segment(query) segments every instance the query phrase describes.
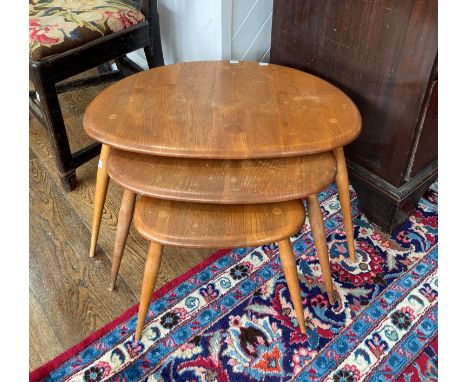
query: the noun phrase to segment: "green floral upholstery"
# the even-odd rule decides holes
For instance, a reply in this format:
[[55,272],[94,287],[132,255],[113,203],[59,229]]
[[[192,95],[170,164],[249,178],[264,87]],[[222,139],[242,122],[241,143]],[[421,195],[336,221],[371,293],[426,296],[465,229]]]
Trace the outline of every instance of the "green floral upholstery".
[[29,53],[32,60],[36,61],[48,56],[66,51],[84,44],[95,39],[124,29],[144,21],[144,15],[130,2],[122,0],[30,0],[29,5]]

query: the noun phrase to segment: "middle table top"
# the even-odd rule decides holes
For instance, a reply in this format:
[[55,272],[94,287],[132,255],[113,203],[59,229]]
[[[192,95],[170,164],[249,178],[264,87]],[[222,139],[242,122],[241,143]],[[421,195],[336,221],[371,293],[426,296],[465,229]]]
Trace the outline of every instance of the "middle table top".
[[154,198],[178,201],[225,204],[246,204],[280,202],[302,198],[320,192],[334,181],[336,173],[336,161],[332,151],[301,157],[237,160],[224,160],[185,158],[174,158],[134,153],[112,148],[107,161],[107,172],[112,179],[126,189]]
[[101,142],[124,150],[163,156],[214,159],[242,159],[287,157],[307,155],[331,150],[351,142],[359,135],[361,128],[360,114],[353,102],[340,90],[326,81],[305,72],[273,64],[263,65],[253,62],[232,63],[225,61],[206,61],[181,63],[155,68],[126,78],[112,85],[97,96],[87,108],[84,118],[84,128],[90,136]]

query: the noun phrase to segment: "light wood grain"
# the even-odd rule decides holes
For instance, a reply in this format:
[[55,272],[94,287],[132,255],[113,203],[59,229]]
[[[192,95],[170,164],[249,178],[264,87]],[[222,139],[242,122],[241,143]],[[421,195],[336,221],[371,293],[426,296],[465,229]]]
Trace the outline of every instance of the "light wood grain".
[[302,202],[298,200],[278,203],[239,205],[224,205],[166,201],[143,196],[138,201],[135,209],[134,224],[140,234],[148,240],[158,242],[165,245],[192,247],[223,247],[227,248],[240,247],[251,247],[276,242],[294,235],[302,227],[305,217],[305,212]]
[[306,328],[303,307],[300,287],[295,255],[289,238],[288,238],[278,242],[280,260],[285,274],[285,277],[293,304],[297,317],[299,327],[302,333],[306,334]]
[[30,298],[34,310],[30,318],[30,333],[37,333],[30,336],[31,367],[37,367],[42,362],[47,361],[74,345],[97,329],[115,318],[138,301],[136,297],[123,279],[118,291],[111,296],[106,287],[107,280],[112,265],[107,257],[90,259],[87,255],[89,231],[63,196],[63,191],[58,184],[51,182],[47,172],[33,154],[30,163],[30,230],[29,234],[30,248],[29,268]]
[[151,299],[153,293],[160,266],[163,247],[160,243],[152,242],[150,245],[146,262],[145,267],[142,287],[139,307],[137,324],[135,334],[135,340],[140,340]]
[[354,234],[351,206],[350,200],[349,183],[346,161],[343,148],[342,147],[334,150],[337,162],[337,168],[336,181],[341,209],[343,217],[343,221],[346,233],[349,255],[352,262],[356,261],[355,253]]
[[112,260],[111,280],[109,289],[110,291],[114,290],[115,284],[118,274],[127,239],[128,234],[133,215],[136,198],[136,194],[129,190],[125,190],[123,196],[119,214],[115,243]]
[[[62,346],[59,340],[55,334],[46,315],[41,305],[36,298],[33,290],[29,289],[29,339],[30,355],[29,359],[30,365],[38,365],[43,364],[62,352]],[[41,330],[37,330],[40,323],[42,323]]]
[[333,305],[335,302],[334,292],[332,279],[328,248],[323,223],[323,219],[317,195],[312,195],[307,198],[308,204],[310,225],[318,258],[323,276],[325,288],[328,296],[329,302]]
[[108,188],[109,178],[107,171],[107,161],[110,151],[110,147],[107,145],[102,145],[98,166],[96,178],[96,189],[94,202],[94,206],[92,226],[90,247],[89,256],[94,258],[100,228],[103,211]]
[[122,186],[140,194],[163,199],[206,203],[235,204],[274,202],[299,199],[311,194],[320,192],[333,182],[336,172],[336,165],[333,153],[322,153],[304,157],[255,160],[214,160],[171,158],[134,153],[113,149],[109,157],[107,167],[110,177]]
[[105,90],[91,102],[84,117],[84,127],[89,135],[99,141],[124,150],[166,156],[223,159],[274,158],[307,155],[331,150],[349,143],[359,135],[361,127],[360,115],[355,105],[342,91],[325,81],[307,73],[277,65],[260,66],[255,62],[243,62],[236,64],[220,61],[178,63],[139,73],[116,83]]

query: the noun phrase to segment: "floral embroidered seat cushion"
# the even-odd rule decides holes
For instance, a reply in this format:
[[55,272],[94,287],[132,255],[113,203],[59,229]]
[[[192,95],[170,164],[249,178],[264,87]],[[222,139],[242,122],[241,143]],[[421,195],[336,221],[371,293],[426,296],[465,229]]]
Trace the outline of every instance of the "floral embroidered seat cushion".
[[144,16],[131,1],[119,0],[29,0],[29,49],[30,59],[36,61],[51,55],[61,53],[84,44],[95,39],[124,29],[144,21]]

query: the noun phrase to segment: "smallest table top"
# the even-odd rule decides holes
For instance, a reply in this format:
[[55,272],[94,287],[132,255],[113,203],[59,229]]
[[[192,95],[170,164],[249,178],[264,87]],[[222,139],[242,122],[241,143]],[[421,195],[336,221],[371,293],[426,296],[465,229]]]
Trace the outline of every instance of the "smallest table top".
[[253,247],[265,244],[270,244],[290,237],[297,233],[304,223],[305,217],[305,211],[303,203],[299,200],[277,203],[261,204],[227,205],[179,202],[163,200],[142,196],[137,203],[134,216],[134,223],[139,233],[147,239],[165,245],[205,248]]
[[316,76],[294,69],[272,64],[263,66],[255,62],[243,62],[232,64],[225,61],[207,61],[181,63],[155,68],[126,78],[107,88],[95,98],[87,108],[84,118],[84,128],[90,136],[101,142],[123,150],[163,156],[215,159],[246,159],[302,156],[331,150],[348,144],[359,135],[361,127],[360,114],[353,102],[339,89]]

